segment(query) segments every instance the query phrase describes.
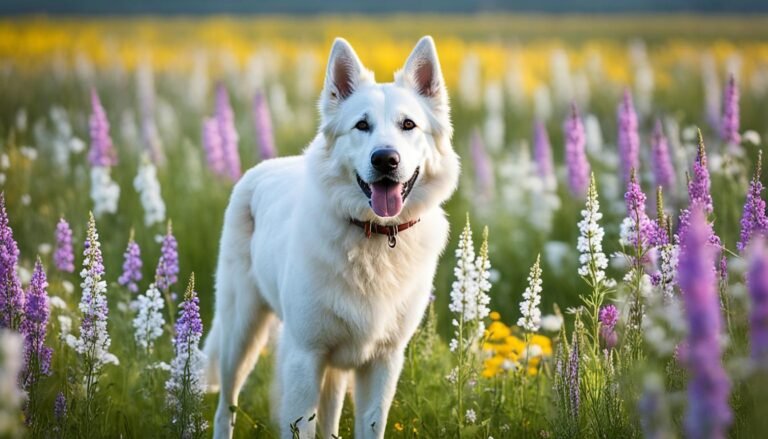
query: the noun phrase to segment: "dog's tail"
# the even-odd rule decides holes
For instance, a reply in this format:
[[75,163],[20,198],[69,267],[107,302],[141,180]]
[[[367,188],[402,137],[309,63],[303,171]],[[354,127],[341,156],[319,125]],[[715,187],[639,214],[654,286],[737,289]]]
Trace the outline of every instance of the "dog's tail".
[[255,180],[255,174],[253,169],[244,174],[235,186],[225,213],[215,282],[216,292],[216,309],[211,329],[206,339],[204,349],[206,360],[204,372],[209,393],[218,391],[220,383],[219,363],[220,349],[224,329],[221,325],[226,325],[227,315],[230,311],[235,300],[231,285],[231,271],[247,271],[251,265],[250,244],[254,229],[254,221],[251,209],[251,203]]

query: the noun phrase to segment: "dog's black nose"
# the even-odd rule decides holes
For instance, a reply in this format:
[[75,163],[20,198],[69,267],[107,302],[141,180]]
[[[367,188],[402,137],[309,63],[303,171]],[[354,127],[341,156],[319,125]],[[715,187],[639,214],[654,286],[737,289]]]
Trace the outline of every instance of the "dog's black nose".
[[371,156],[371,163],[376,170],[383,173],[387,173],[395,171],[398,167],[400,160],[400,155],[395,149],[389,148],[382,148],[382,149],[375,150]]

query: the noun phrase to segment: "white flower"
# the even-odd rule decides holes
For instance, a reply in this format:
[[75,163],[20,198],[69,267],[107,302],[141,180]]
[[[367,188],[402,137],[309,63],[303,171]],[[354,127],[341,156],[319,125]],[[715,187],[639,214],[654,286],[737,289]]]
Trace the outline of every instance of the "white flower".
[[62,281],[62,286],[64,290],[67,294],[70,294],[74,292],[74,286],[70,281],[64,280],[66,281]]
[[661,247],[660,256],[660,279],[659,286],[661,289],[663,298],[665,303],[669,303],[674,297],[674,286],[676,282],[676,275],[678,263],[679,247],[674,244],[667,244]]
[[467,422],[471,424],[475,423],[477,419],[476,412],[472,409],[468,409],[466,412],[465,417]]
[[146,226],[150,226],[157,223],[161,223],[165,221],[166,207],[161,195],[160,185],[157,178],[157,172],[155,167],[146,156],[143,159],[133,183],[136,190],[140,195],[140,199],[144,210],[144,221]]
[[0,169],[4,170],[8,170],[10,167],[10,159],[8,155],[9,154],[3,153],[1,154],[0,155]]
[[90,195],[94,205],[93,214],[98,217],[105,213],[116,213],[120,194],[120,187],[111,178],[109,167],[95,166],[91,168],[91,186]]
[[153,348],[154,341],[163,334],[163,327],[165,323],[162,312],[165,304],[160,292],[153,283],[149,287],[144,295],[139,295],[133,306],[139,311],[133,321],[135,339],[138,345],[144,349],[149,350]]
[[148,365],[146,369],[154,370],[171,371],[171,365],[165,362],[161,361],[159,362],[153,363]]
[[77,137],[72,137],[69,142],[69,146],[70,150],[74,153],[80,153],[85,150],[86,145],[84,141],[81,139]]
[[541,324],[541,313],[539,306],[541,301],[542,283],[541,277],[542,271],[540,267],[540,256],[537,256],[536,262],[531,268],[528,278],[528,286],[523,294],[523,300],[520,304],[520,310],[522,315],[516,324],[529,332],[537,332]]
[[61,297],[57,296],[50,296],[49,299],[49,304],[54,308],[62,309],[66,309],[68,308],[67,304]]
[[25,206],[29,206],[31,203],[31,198],[30,194],[23,194],[20,199],[21,203]]
[[69,316],[63,315],[59,315],[58,320],[60,328],[60,332],[61,338],[67,341],[67,344],[70,344],[68,340],[68,336],[70,336],[72,325],[72,320]]
[[559,315],[552,314],[548,314],[541,318],[541,327],[544,331],[553,332],[559,331],[563,323],[563,317]]
[[48,255],[51,251],[53,246],[49,243],[41,243],[38,247],[38,252],[42,255]]
[[749,131],[745,131],[742,135],[742,140],[745,142],[751,143],[754,145],[760,145],[761,141],[761,137],[759,133],[753,130],[747,130]]
[[598,222],[602,217],[602,213],[599,212],[599,203],[595,180],[593,174],[591,179],[586,202],[586,208],[581,211],[582,219],[578,224],[580,232],[577,243],[577,248],[580,253],[579,262],[581,265],[578,271],[579,275],[587,279],[594,284],[606,283],[605,270],[608,265],[608,260],[603,251],[602,242],[605,232]]
[[458,368],[454,367],[449,374],[449,375],[446,376],[446,380],[450,383],[452,384],[456,384],[458,380]]

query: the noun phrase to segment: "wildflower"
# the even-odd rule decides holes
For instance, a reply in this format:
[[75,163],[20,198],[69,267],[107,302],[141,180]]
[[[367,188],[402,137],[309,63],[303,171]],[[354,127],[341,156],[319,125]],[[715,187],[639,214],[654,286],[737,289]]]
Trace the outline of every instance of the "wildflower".
[[739,133],[740,124],[739,117],[739,91],[733,73],[729,78],[728,82],[724,91],[723,104],[723,110],[721,126],[721,136],[724,142],[732,146],[738,145],[741,141],[741,137]]
[[579,375],[580,364],[579,339],[576,330],[573,335],[570,354],[566,368],[566,374],[568,382],[568,387],[569,393],[568,395],[570,411],[570,415],[575,419],[579,419],[580,397],[580,379]]
[[94,205],[93,211],[96,216],[100,216],[106,213],[114,213],[117,211],[120,192],[120,188],[118,184],[111,179],[111,172],[109,167],[95,166],[90,169],[91,185],[90,195]]
[[81,357],[90,376],[85,377],[88,382],[93,382],[100,372],[102,366],[109,363],[118,364],[117,358],[109,352],[111,340],[107,331],[108,311],[106,292],[106,282],[103,278],[104,274],[104,269],[100,243],[93,214],[90,214],[85,245],[83,267],[81,274],[83,281],[81,285],[83,290],[79,307],[82,314],[79,338],[69,334],[66,339],[67,344],[73,348]]
[[140,195],[140,199],[144,212],[144,222],[147,227],[165,221],[166,207],[162,197],[160,185],[158,180],[156,167],[150,161],[146,154],[142,159],[138,172],[133,183],[136,190]]
[[61,217],[56,229],[56,247],[53,258],[55,266],[59,271],[70,273],[74,272],[74,254],[72,240],[72,231],[69,225],[65,219]]
[[224,157],[224,153],[222,149],[222,144],[217,121],[215,118],[206,118],[203,123],[203,128],[202,141],[206,157],[206,161],[210,170],[217,176],[226,176],[226,163]]
[[270,111],[266,97],[262,91],[257,91],[254,98],[253,107],[254,124],[256,129],[257,139],[259,146],[260,159],[265,160],[273,158],[277,156],[271,118]]
[[646,197],[636,179],[634,170],[632,170],[630,179],[624,196],[627,209],[627,216],[621,224],[621,241],[622,245],[630,245],[639,249],[646,249],[650,242],[656,230],[654,224],[648,217],[646,213]]
[[119,284],[126,287],[131,293],[138,293],[138,287],[137,282],[141,281],[142,277],[142,264],[140,247],[134,238],[132,229],[127,247],[124,253],[123,272],[118,279]]
[[581,197],[585,195],[589,184],[590,166],[585,153],[585,136],[584,129],[575,104],[573,103],[570,116],[566,119],[564,127],[566,164],[567,166],[569,187],[572,194]]
[[710,176],[708,166],[706,150],[700,130],[698,130],[698,150],[696,159],[693,165],[693,177],[688,184],[689,201],[693,204],[695,202],[700,202],[704,207],[706,215],[712,213],[713,205],[710,190]]
[[8,330],[0,329],[0,437],[22,437],[21,427],[18,414],[25,397],[24,392],[19,387],[19,374],[22,368],[23,349],[22,338],[19,334]]
[[106,114],[96,91],[92,88],[91,95],[92,113],[90,117],[89,122],[91,141],[91,148],[89,152],[88,157],[92,167],[111,167],[117,165],[117,156],[109,133],[110,127]]
[[766,248],[764,239],[759,239],[753,246],[750,258],[750,265],[747,277],[747,283],[751,299],[750,330],[750,334],[752,357],[757,364],[765,364],[765,360],[768,359],[768,252]]
[[656,184],[668,190],[672,190],[675,186],[675,170],[671,158],[667,139],[663,131],[661,120],[657,119],[654,128],[652,136],[651,149],[652,160],[651,162]]
[[516,324],[529,332],[537,332],[541,324],[541,312],[539,308],[541,300],[542,282],[541,277],[542,271],[540,267],[540,255],[538,255],[535,263],[532,267],[528,279],[528,286],[523,294],[523,300],[520,304],[521,316]]
[[238,142],[239,138],[234,123],[234,115],[226,88],[221,84],[217,87],[216,96],[216,103],[215,116],[217,123],[226,170],[227,174],[232,181],[236,181],[240,178],[241,172],[240,158],[238,148]]
[[534,147],[533,154],[537,172],[540,177],[549,187],[554,188],[555,182],[555,177],[551,146],[548,134],[545,125],[541,120],[537,120],[534,125],[533,143]]
[[172,231],[172,225],[169,220],[167,227],[167,232],[162,242],[161,249],[161,254],[157,266],[155,275],[157,288],[161,290],[165,290],[169,288],[178,281],[179,266],[178,255],[178,245]]
[[711,437],[724,437],[732,418],[729,402],[730,383],[722,364],[720,338],[722,331],[722,319],[714,269],[714,247],[710,244],[711,226],[706,220],[704,208],[700,206],[695,206],[686,232],[683,236],[682,249],[680,256],[678,271],[679,282],[685,304],[688,323],[688,337],[687,341],[688,353],[687,363],[691,374],[688,390],[688,408],[685,424],[687,435],[694,438]]
[[743,214],[741,220],[741,228],[740,239],[737,245],[737,249],[741,252],[743,252],[754,235],[768,232],[768,218],[766,218],[766,204],[761,196],[763,188],[760,178],[762,153],[760,152],[758,156],[757,168],[754,177],[750,183],[749,188],[743,210]]
[[25,296],[24,311],[24,320],[21,325],[20,330],[24,338],[24,365],[22,375],[22,385],[25,389],[29,389],[37,383],[41,376],[50,375],[50,368],[52,349],[45,345],[45,340],[50,312],[49,308],[47,290],[48,283],[39,257],[35,264],[31,281]]
[[22,320],[24,296],[18,276],[17,269],[19,252],[17,244],[13,237],[13,233],[5,207],[5,193],[0,193],[0,328],[18,329]]
[[541,319],[541,327],[544,331],[553,332],[559,331],[563,323],[563,319],[562,315],[558,314],[550,314],[544,315]]
[[154,283],[149,285],[149,287],[144,295],[139,295],[134,306],[137,310],[137,314],[133,321],[135,340],[140,347],[148,351],[152,350],[155,340],[163,334],[163,327],[165,323],[162,312],[164,305],[164,300]]
[[608,265],[608,260],[602,249],[602,241],[605,233],[603,228],[598,223],[602,216],[599,210],[599,205],[598,196],[594,174],[592,174],[587,194],[586,207],[581,213],[583,219],[578,224],[580,234],[577,244],[577,248],[580,253],[579,261],[581,265],[578,271],[579,275],[590,280],[593,287],[602,283],[606,280],[605,271]]
[[203,330],[202,323],[199,313],[199,300],[194,289],[194,273],[190,279],[175,327],[175,336],[173,340],[175,356],[171,364],[171,375],[165,384],[168,400],[168,405],[172,413],[172,425],[178,437],[191,437],[199,434],[207,428],[207,423],[202,415],[201,408],[205,387],[203,368],[205,359],[199,345]]
[[494,177],[492,164],[484,143],[479,131],[475,129],[472,132],[470,140],[470,149],[474,170],[476,189],[480,196],[486,200],[492,197],[494,185]]
[[59,392],[56,397],[54,404],[54,418],[58,424],[63,424],[66,418],[67,412],[67,407],[65,395],[61,392]]
[[617,344],[618,336],[615,331],[615,327],[618,322],[619,317],[618,310],[614,305],[607,305],[602,307],[599,313],[600,329],[600,335],[604,342],[607,349],[612,349]]
[[622,174],[625,182],[629,182],[631,174],[633,169],[638,169],[639,163],[639,140],[637,115],[633,106],[631,91],[625,89],[622,100],[619,105],[617,110],[618,130],[618,137],[617,142],[620,158]]
[[477,417],[476,413],[474,409],[468,409],[465,414],[465,418],[468,423],[473,424],[477,421]]

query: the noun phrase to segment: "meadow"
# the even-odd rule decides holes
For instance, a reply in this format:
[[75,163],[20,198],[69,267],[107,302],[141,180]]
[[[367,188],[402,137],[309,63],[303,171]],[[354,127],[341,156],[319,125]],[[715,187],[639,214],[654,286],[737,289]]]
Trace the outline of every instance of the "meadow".
[[[768,17],[405,16],[379,17],[329,17],[80,19],[31,17],[0,20],[0,183],[6,216],[0,217],[1,327],[13,329],[0,334],[0,437],[209,437],[216,396],[200,394],[201,381],[191,366],[198,360],[197,343],[209,326],[213,309],[213,278],[223,214],[230,191],[241,172],[270,157],[299,154],[317,129],[316,103],[332,38],[345,36],[380,81],[389,81],[422,33],[434,36],[451,98],[454,142],[464,168],[459,189],[446,206],[453,232],[435,278],[434,300],[409,348],[387,428],[387,437],[755,437],[768,422],[760,416],[768,407],[768,257],[760,236],[768,231],[758,158],[768,127]],[[236,429],[237,437],[278,437],[270,416],[271,344],[241,394]],[[340,436],[352,437],[353,410],[345,405]],[[106,322],[106,333],[100,332],[81,322]],[[11,297],[24,289],[25,306]],[[27,337],[22,352],[16,329]]]

